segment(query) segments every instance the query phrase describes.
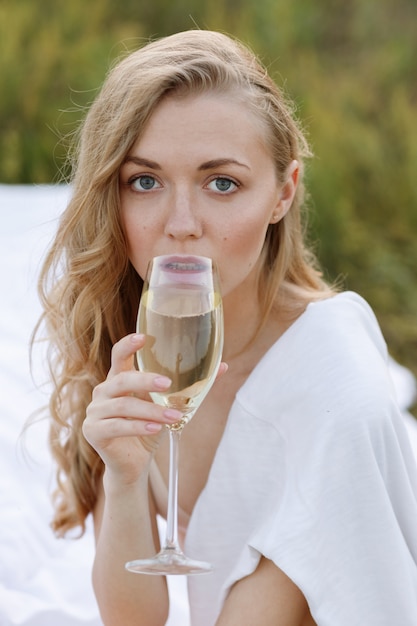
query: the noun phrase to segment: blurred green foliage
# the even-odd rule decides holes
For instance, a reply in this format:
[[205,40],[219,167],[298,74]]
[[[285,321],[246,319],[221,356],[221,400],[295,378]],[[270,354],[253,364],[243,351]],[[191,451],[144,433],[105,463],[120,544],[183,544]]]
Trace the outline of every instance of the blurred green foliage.
[[70,136],[103,80],[109,66],[115,58],[150,39],[193,27],[223,30],[240,38],[259,54],[276,79],[295,100],[315,154],[307,173],[311,199],[310,231],[320,259],[329,278],[342,278],[346,287],[359,291],[374,307],[393,355],[417,372],[417,177],[414,169],[417,165],[417,10],[415,0],[299,0],[292,2],[285,0],[134,0],[70,0],[0,0],[0,48],[2,67],[0,78],[0,183],[39,183],[56,181],[65,170],[66,137]]

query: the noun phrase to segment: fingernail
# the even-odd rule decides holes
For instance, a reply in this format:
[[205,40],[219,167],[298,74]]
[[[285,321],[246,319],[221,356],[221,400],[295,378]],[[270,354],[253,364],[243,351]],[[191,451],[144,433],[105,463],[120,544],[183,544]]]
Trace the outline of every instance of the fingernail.
[[143,340],[144,336],[141,334],[133,334],[131,337],[131,342],[135,344],[140,342]]
[[164,417],[169,420],[175,422],[180,420],[183,416],[182,412],[179,411],[174,409],[166,409],[163,413]]
[[154,382],[155,386],[161,389],[166,389],[170,387],[172,381],[167,377],[163,376],[158,376],[154,378]]
[[149,432],[154,434],[158,432],[162,429],[162,425],[154,422],[149,423],[145,424],[145,430],[147,430]]

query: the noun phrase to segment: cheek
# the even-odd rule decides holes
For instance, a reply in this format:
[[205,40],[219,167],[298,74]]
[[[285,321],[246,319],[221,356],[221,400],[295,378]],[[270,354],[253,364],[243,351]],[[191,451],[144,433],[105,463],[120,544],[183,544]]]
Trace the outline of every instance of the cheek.
[[241,255],[247,258],[248,263],[256,261],[262,249],[264,243],[269,222],[256,219],[243,219],[240,223],[227,230],[228,234],[224,236],[223,241],[229,250],[233,250],[236,254]]
[[248,220],[228,232],[222,239],[222,248],[220,252],[219,263],[221,270],[223,287],[227,291],[232,290],[237,284],[243,282],[259,262],[265,239],[268,224],[260,225],[259,221],[255,221]]
[[146,274],[146,273],[150,252],[147,247],[150,245],[150,239],[147,226],[138,224],[129,220],[123,220],[123,226],[127,247],[128,256],[130,261],[138,274],[143,278]]

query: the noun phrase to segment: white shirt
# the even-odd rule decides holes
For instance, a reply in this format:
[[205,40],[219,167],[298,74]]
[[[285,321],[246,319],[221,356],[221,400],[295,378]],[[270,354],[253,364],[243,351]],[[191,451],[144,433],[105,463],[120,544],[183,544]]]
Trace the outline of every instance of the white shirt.
[[254,571],[262,555],[274,561],[304,593],[317,626],[417,626],[417,469],[388,372],[386,346],[372,311],[359,295],[347,292],[321,302],[310,304],[302,315],[268,351],[237,394],[205,488],[196,504],[187,533],[186,551],[189,556],[212,562],[215,568],[212,574],[188,577],[192,625],[214,626],[228,591],[233,583]]

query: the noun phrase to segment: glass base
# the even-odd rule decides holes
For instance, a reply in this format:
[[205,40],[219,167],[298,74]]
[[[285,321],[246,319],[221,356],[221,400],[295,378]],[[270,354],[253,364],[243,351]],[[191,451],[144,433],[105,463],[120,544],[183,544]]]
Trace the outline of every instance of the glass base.
[[154,575],[192,575],[210,573],[213,569],[212,565],[206,562],[194,560],[187,557],[181,552],[165,549],[154,557],[149,559],[143,559],[131,561],[125,564],[125,568],[130,572]]

